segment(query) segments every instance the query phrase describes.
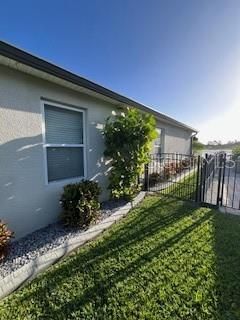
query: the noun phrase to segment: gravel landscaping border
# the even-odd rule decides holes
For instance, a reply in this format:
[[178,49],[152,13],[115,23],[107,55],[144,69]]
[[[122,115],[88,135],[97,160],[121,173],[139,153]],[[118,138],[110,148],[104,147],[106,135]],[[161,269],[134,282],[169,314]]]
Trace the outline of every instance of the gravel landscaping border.
[[132,202],[114,201],[109,201],[103,204],[100,219],[97,224],[90,226],[87,230],[82,230],[69,228],[65,228],[60,224],[53,224],[45,228],[39,230],[13,243],[9,256],[6,259],[0,266],[0,299],[5,297],[23,285],[28,281],[33,279],[37,274],[56,262],[75,249],[87,242],[93,239],[113,224],[124,216],[135,206],[142,201],[145,196],[145,192],[140,192],[134,199]]

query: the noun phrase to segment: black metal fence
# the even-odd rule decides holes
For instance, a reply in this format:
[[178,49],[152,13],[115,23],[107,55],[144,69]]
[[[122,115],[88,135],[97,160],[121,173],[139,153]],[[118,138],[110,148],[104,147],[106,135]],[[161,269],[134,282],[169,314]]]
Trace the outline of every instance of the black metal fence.
[[163,153],[161,154],[151,155],[149,163],[145,166],[144,179],[144,189],[152,192],[156,191],[166,195],[186,200],[190,200],[209,205],[218,206],[224,206],[240,210],[240,159],[233,158],[234,156],[223,153],[217,153],[213,155],[198,156],[173,153]]
[[[222,153],[218,153],[212,156],[212,161],[211,174],[208,179],[203,178],[205,188],[202,201],[206,203],[212,204],[216,204],[217,206],[221,206],[240,210],[240,159],[239,159],[231,154]],[[203,166],[207,169],[204,170],[209,170],[210,162],[206,161]]]
[[196,190],[198,187],[198,165],[199,159],[195,156],[185,154],[169,153],[163,153],[161,154],[151,155],[149,163],[145,167],[145,190],[152,191],[152,192],[156,191],[179,198],[189,200],[195,200],[196,196]]

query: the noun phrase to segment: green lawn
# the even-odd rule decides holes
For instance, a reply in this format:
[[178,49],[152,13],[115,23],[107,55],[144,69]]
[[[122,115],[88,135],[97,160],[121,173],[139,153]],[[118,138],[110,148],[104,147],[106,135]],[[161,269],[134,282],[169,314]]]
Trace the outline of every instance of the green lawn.
[[170,182],[168,187],[167,188],[162,190],[161,193],[171,197],[176,198],[183,200],[195,200],[196,195],[197,181],[197,172],[193,172],[193,173],[182,174],[181,179],[181,180],[177,182],[173,177],[172,182],[173,183]]
[[174,320],[178,319],[189,320],[211,319],[222,320],[240,319],[240,218],[236,216],[228,216],[207,208],[200,208],[181,201],[158,196],[149,196],[123,220],[104,233],[100,238],[80,249],[73,255],[50,269],[30,284],[3,301],[0,305],[0,319],[8,320],[25,319],[82,319],[117,319],[124,320],[139,319]]

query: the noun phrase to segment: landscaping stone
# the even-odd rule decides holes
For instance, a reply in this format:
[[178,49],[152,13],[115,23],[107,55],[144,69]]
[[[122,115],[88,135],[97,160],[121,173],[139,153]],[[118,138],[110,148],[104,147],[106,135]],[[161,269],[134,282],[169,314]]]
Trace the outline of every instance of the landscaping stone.
[[[30,261],[36,258],[41,256],[51,250],[58,247],[65,242],[78,236],[85,231],[82,229],[76,228],[72,228],[64,226],[60,223],[56,223],[48,226],[44,228],[38,230],[24,237],[17,241],[11,243],[8,256],[0,265],[0,278],[5,277],[14,271],[18,269]],[[122,206],[126,204],[126,201],[122,200],[112,200],[102,203],[101,207],[100,216],[97,224],[102,220],[111,215],[116,211]]]
[[130,209],[140,202],[145,197],[145,192],[141,192],[132,202],[128,202],[120,200],[116,201],[111,200],[102,204],[100,213],[100,217],[97,223],[84,230],[68,228],[59,223],[52,224],[42,229],[38,230],[19,240],[12,243],[8,257],[0,264],[0,287],[3,291],[0,291],[0,297],[1,299],[15,290],[28,280],[32,278],[41,271],[45,269],[60,259],[73,250],[94,238],[128,213]]

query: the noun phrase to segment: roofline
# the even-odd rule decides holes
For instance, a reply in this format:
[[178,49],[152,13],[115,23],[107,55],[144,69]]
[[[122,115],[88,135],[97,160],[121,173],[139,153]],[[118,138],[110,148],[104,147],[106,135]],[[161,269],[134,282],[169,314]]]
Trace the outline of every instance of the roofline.
[[197,132],[199,131],[162,113],[150,107],[126,97],[82,77],[44,60],[41,58],[35,56],[5,42],[0,41],[0,55],[1,55],[18,62],[28,66],[56,77],[72,83],[76,85],[115,100],[119,102],[130,106],[135,107],[144,111],[152,114],[161,120],[161,119],[183,128],[192,132]]

